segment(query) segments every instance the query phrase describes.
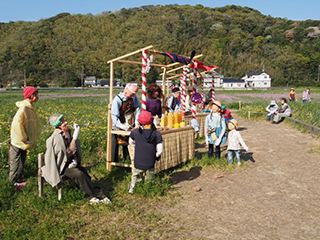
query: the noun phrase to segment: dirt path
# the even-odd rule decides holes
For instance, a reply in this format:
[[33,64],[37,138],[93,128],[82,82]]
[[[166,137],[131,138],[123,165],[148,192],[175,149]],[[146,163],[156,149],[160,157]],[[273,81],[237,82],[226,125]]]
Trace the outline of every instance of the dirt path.
[[[183,199],[173,206],[170,211],[171,216],[175,223],[166,235],[164,239],[320,239],[320,151],[309,152],[320,145],[318,140],[310,134],[303,134],[284,123],[277,125],[273,125],[268,122],[248,121],[235,116],[242,128],[241,134],[249,147],[249,153],[242,155],[242,158],[249,159],[247,169],[234,172],[218,179],[213,179],[216,172],[209,170],[201,170],[193,180],[182,180],[174,186],[181,195]],[[202,191],[198,192],[192,191],[196,187],[201,187]]]

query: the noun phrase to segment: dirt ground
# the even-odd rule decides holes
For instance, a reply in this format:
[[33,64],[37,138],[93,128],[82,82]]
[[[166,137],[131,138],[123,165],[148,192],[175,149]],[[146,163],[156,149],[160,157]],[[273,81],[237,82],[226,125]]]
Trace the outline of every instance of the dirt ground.
[[[178,174],[178,182],[174,187],[181,196],[181,200],[172,206],[170,210],[170,216],[173,223],[167,233],[160,238],[167,239],[320,239],[320,162],[319,139],[310,134],[302,133],[283,122],[277,126],[266,121],[250,121],[240,118],[234,114],[239,123],[241,134],[249,148],[248,153],[243,153],[241,158],[247,161],[247,168],[239,170],[229,174],[224,174],[223,178],[214,178],[215,174],[222,173],[213,170],[201,169],[193,169],[188,172]],[[195,192],[194,188],[201,188],[200,192]]]

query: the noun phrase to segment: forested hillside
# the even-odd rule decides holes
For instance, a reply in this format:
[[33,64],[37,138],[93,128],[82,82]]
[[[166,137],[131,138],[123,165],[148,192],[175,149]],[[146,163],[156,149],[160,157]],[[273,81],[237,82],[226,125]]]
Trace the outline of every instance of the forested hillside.
[[[198,54],[205,54],[201,61],[207,64],[214,64],[220,67],[218,71],[226,77],[240,78],[248,71],[261,71],[263,64],[266,72],[270,74],[273,80],[273,85],[315,85],[318,78],[318,70],[320,62],[320,21],[309,20],[305,21],[295,21],[263,15],[258,11],[247,7],[241,7],[233,5],[220,8],[211,8],[200,5],[193,6],[187,5],[146,6],[110,12],[103,12],[98,15],[72,15],[68,13],[61,13],[54,17],[33,22],[26,22],[22,21],[5,23],[0,23],[0,82],[22,80],[25,75],[30,84],[35,84],[53,83],[60,86],[74,86],[79,85],[82,71],[87,75],[94,75],[100,78],[109,78],[109,71],[108,60],[146,46],[153,45],[155,49],[188,56],[194,48]],[[115,64],[115,78],[121,78],[124,82],[141,80],[139,67],[126,64]],[[153,69],[148,75],[148,81],[159,79],[160,69]],[[156,63],[170,63],[170,59],[164,56],[156,55]]]

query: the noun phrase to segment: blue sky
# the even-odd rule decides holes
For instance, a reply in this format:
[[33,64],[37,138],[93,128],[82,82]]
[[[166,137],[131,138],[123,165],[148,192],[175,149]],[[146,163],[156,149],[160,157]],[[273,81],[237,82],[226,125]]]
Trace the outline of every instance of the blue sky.
[[307,19],[320,20],[320,0],[246,0],[238,0],[234,1],[222,0],[203,0],[193,1],[173,0],[169,1],[165,0],[160,1],[154,0],[144,1],[146,0],[88,0],[0,0],[0,22],[19,21],[17,20],[30,21],[37,21],[41,19],[51,17],[63,12],[67,12],[73,14],[84,14],[91,13],[94,15],[105,11],[109,11],[124,8],[138,7],[144,5],[156,5],[177,4],[181,5],[188,4],[190,5],[201,4],[208,7],[219,7],[232,4],[237,5],[250,7],[256,9],[265,15],[270,15],[273,17],[277,17],[286,18],[292,20],[305,20]]

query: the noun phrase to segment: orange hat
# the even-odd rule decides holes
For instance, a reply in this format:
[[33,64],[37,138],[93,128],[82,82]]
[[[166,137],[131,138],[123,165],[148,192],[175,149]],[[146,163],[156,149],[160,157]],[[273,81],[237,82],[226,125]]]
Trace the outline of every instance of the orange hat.
[[147,125],[152,123],[153,121],[153,117],[151,113],[152,112],[147,111],[143,111],[139,114],[138,119],[139,123],[143,125]]
[[36,92],[38,91],[36,88],[29,86],[27,87],[26,87],[23,89],[24,99],[27,99],[28,98]]

